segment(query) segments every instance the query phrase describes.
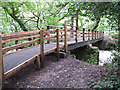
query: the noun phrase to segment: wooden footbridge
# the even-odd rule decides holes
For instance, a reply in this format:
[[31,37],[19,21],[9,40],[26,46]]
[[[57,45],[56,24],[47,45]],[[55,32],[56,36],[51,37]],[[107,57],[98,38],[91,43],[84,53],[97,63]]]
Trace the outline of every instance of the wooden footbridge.
[[[18,32],[7,34],[1,34],[0,37],[0,66],[3,68],[0,68],[0,79],[3,81],[0,83],[3,83],[5,78],[6,79],[8,78],[24,67],[34,61],[36,61],[37,68],[39,69],[44,66],[44,56],[50,53],[55,52],[56,52],[57,56],[57,60],[59,60],[59,54],[61,50],[65,53],[70,50],[73,49],[90,44],[90,43],[94,43],[103,39],[104,35],[104,33],[102,32],[100,32],[84,28],[83,27],[81,31],[77,30],[72,30],[68,29],[69,25],[68,26],[65,20],[64,27],[59,27],[50,25],[46,26],[48,27],[45,31],[44,29],[40,30],[22,32]],[[49,29],[49,27],[54,27],[58,28],[54,30],[53,29]],[[10,46],[6,45],[10,43],[10,42],[14,44]],[[26,48],[25,48],[26,46],[28,47]],[[72,26],[75,27],[77,26]],[[29,48],[28,46],[29,45]],[[22,49],[23,48],[25,49]]]

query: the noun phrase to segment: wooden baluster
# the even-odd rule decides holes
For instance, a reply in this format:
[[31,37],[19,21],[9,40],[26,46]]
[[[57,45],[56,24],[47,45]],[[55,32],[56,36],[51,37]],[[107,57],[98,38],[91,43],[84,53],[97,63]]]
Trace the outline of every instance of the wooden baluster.
[[[63,41],[63,36],[61,36],[61,41]],[[62,30],[61,33],[62,34],[63,34]],[[61,29],[63,29],[62,27]]]
[[[33,40],[35,40],[35,37],[33,37]],[[35,46],[35,43],[33,43],[33,46]]]
[[2,38],[0,34],[0,88],[1,90],[4,86],[4,69],[3,60],[2,47]]
[[85,28],[83,28],[83,41],[85,41],[85,32],[84,34]]
[[44,46],[43,33],[43,28],[40,32],[40,54],[41,66],[43,69],[44,65]]
[[[47,32],[49,30],[50,26],[47,26]],[[47,43],[49,44],[50,43],[50,39],[48,39]],[[50,33],[49,32],[48,37],[50,37]]]
[[67,51],[67,21],[65,21],[64,24],[64,33],[65,31],[64,36],[65,34],[64,39],[64,44],[65,54]]
[[[18,40],[15,40],[15,45],[17,45],[18,44]],[[15,50],[18,51],[18,48]],[[17,32],[16,30],[15,32]]]
[[75,41],[78,42],[77,35],[78,37],[77,33],[78,34],[77,30],[78,32],[78,27],[76,27],[76,36],[75,34],[76,38],[75,36]]
[[95,40],[96,38],[96,30],[95,32]]
[[[18,44],[18,40],[16,40],[15,43],[16,46]],[[18,51],[18,48],[15,50]]]
[[88,29],[88,40],[90,40],[90,29]]
[[56,37],[57,35],[57,61],[59,61],[59,51],[60,53],[59,49],[60,51],[59,46],[59,29],[55,30],[57,31],[56,35],[57,33]]
[[93,39],[94,35],[93,31],[95,30],[92,30],[92,41]]

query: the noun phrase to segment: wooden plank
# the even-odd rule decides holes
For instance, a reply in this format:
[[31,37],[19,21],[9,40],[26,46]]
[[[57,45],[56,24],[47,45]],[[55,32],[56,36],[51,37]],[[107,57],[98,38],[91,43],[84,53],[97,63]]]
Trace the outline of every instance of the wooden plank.
[[[33,37],[33,40],[35,40],[35,37]],[[33,43],[33,46],[35,46],[35,43]]]
[[3,66],[3,60],[2,47],[2,38],[0,34],[0,89],[2,89],[4,85],[4,66],[3,68],[4,64]]
[[10,70],[5,73],[5,79],[6,79],[13,75],[17,72],[31,63],[35,60],[37,55],[29,59],[22,63]]
[[26,46],[26,45],[34,43],[40,40],[41,39],[38,39],[30,41],[24,43],[15,45],[8,47],[6,47],[1,50],[3,50],[3,54],[4,53],[11,50],[16,49],[20,47]]
[[50,25],[46,25],[52,27],[62,28],[64,26],[60,26]]
[[67,52],[67,21],[65,21],[64,24],[65,35],[64,38],[64,47],[66,54]]
[[10,33],[9,35],[3,34],[2,36],[2,40],[10,39],[17,38],[27,36],[31,35],[29,36],[34,35],[40,34],[39,33],[38,31],[27,31],[25,32],[15,32],[15,34]]
[[55,30],[57,31],[57,42],[56,40],[57,44],[57,61],[59,61],[59,51],[60,53],[59,48],[59,29]]
[[57,37],[55,34],[54,36],[49,36],[51,37],[42,38],[45,40]]
[[14,38],[6,40],[2,40],[2,43],[5,43],[17,40],[21,40],[30,38],[41,37],[38,35],[33,35],[35,36],[30,36],[24,37]]
[[44,66],[44,45],[43,34],[43,30],[41,30],[40,33],[40,48],[41,58],[40,56],[41,64],[42,69]]

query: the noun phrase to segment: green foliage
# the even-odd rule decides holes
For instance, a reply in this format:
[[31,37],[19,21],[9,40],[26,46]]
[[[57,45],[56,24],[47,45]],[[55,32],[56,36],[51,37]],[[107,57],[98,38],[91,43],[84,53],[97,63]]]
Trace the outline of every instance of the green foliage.
[[96,65],[98,64],[98,62],[97,57],[98,59],[97,55],[98,57],[98,52],[96,50],[92,55],[91,53],[89,60],[88,58],[88,62]]

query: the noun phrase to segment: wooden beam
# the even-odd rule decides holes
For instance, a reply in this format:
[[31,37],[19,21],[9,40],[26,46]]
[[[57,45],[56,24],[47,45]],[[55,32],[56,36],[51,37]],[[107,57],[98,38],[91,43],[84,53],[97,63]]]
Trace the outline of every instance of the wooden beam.
[[59,29],[55,30],[57,31],[57,61],[59,61],[59,51],[60,53],[59,48]]
[[40,37],[40,35],[35,35],[33,36],[29,36],[23,37],[15,38],[4,40],[2,40],[2,43],[5,43],[13,41],[26,39],[31,38]]
[[3,48],[3,53],[4,53],[11,50],[16,49],[20,47],[25,46],[29,44],[35,43],[35,42],[39,41],[39,39],[35,39],[37,40],[30,41],[20,44],[15,45],[8,47]]
[[2,47],[2,38],[0,34],[0,90],[3,88],[4,84],[4,69],[3,60]]
[[37,55],[23,62],[12,69],[6,72],[5,73],[5,79],[6,79],[13,75],[17,72],[31,63],[35,60]]
[[44,65],[44,45],[43,34],[43,30],[41,30],[40,33],[40,53],[41,57],[40,55],[41,66],[43,69]]
[[85,32],[84,34],[85,28],[83,28],[83,41],[85,41]]
[[65,31],[64,35],[65,33],[64,40],[64,48],[66,53],[67,51],[67,21],[65,21],[64,24],[64,33]]
[[39,34],[39,31],[28,31],[24,32],[18,32],[7,34],[2,34],[2,40],[4,40],[16,38],[23,37],[31,35],[32,37],[32,35],[36,35]]

